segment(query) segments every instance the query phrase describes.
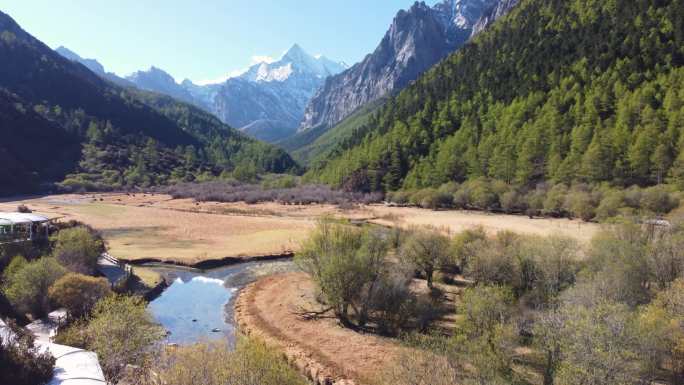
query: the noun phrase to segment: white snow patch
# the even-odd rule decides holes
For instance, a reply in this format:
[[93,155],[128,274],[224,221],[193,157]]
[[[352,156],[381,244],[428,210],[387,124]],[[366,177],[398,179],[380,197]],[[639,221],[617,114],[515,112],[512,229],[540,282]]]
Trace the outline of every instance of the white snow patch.
[[289,63],[283,66],[271,69],[269,67],[266,63],[262,63],[259,68],[256,77],[256,81],[264,81],[268,82],[273,81],[283,81],[289,78],[293,71],[292,64],[293,63]]

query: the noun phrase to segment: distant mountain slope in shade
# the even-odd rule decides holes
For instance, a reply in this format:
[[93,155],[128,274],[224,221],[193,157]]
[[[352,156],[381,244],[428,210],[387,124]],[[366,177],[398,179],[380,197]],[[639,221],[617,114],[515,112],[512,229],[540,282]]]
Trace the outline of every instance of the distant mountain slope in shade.
[[0,179],[0,194],[6,194],[36,191],[40,186],[68,178],[70,183],[96,187],[141,186],[167,182],[172,179],[192,179],[200,173],[217,174],[245,164],[257,170],[280,172],[297,168],[296,164],[283,151],[248,138],[199,109],[170,98],[133,89],[122,88],[96,74],[85,66],[63,57],[26,32],[9,16],[0,12],[0,94],[0,135],[4,139],[0,145],[0,157],[4,161]]
[[93,72],[99,75],[103,75],[106,73],[104,67],[95,59],[86,59],[81,57],[74,52],[63,46],[61,46],[54,50],[64,57],[70,60],[78,62],[84,65]]
[[[305,107],[313,95],[328,77],[346,69],[346,65],[328,59],[323,56],[313,56],[305,52],[299,45],[295,44],[276,62],[255,64],[244,73],[218,84],[198,85],[187,79],[180,83],[164,71],[156,67],[127,76],[126,81],[141,89],[168,95],[185,102],[193,104],[215,115],[225,123],[241,130],[251,136],[268,141],[276,141],[293,134],[302,119]],[[78,60],[86,66],[94,64],[87,61]]]
[[489,22],[480,20],[484,16],[493,19],[503,14],[514,5],[516,1],[506,0],[445,0],[432,7],[427,6],[424,2],[417,2],[407,11],[402,10],[398,13],[385,36],[375,51],[367,56],[364,60],[338,75],[329,78],[307,106],[299,131],[305,131],[319,126],[332,127],[361,106],[405,87],[422,73],[452,52],[460,47],[472,36],[476,25],[481,28]]
[[355,190],[388,190],[438,187],[444,183],[489,178],[531,189],[540,183],[638,185],[652,185],[669,181],[684,187],[684,107],[684,3],[676,0],[618,0],[607,2],[588,0],[522,0],[511,12],[480,33],[460,50],[442,61],[397,95],[391,98],[346,140],[340,142],[308,172],[307,178]]

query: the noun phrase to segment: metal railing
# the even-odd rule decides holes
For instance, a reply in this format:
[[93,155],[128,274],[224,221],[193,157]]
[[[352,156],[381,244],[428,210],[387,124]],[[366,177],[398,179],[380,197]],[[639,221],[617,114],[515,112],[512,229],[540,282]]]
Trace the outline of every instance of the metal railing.
[[132,275],[132,266],[122,263],[116,258],[112,256],[105,252],[101,254],[102,258],[112,264],[120,267],[124,272],[124,274],[116,279],[117,280],[111,283],[112,288],[120,287],[124,285]]

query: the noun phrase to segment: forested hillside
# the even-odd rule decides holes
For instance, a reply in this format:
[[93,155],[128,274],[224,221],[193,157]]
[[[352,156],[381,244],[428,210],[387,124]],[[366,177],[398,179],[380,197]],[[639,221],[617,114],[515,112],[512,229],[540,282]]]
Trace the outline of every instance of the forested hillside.
[[684,2],[673,0],[524,0],[512,12],[427,73],[414,84],[388,102],[348,139],[338,144],[331,156],[316,163],[307,176],[328,183],[363,190],[389,190],[435,186],[451,181],[459,182],[484,176],[514,184],[532,186],[541,181],[569,184],[575,182],[651,185],[670,180],[681,183],[684,176],[684,135]]
[[196,108],[163,96],[121,88],[102,79],[82,65],[67,60],[20,28],[8,15],[0,12],[0,138],[0,159],[2,166],[0,173],[0,194],[34,192],[66,178],[62,186],[69,189],[93,189],[131,187],[165,183],[174,180],[192,180],[231,172],[238,167],[252,172],[283,172],[297,169],[296,165],[285,152],[248,138],[222,123],[212,116]]

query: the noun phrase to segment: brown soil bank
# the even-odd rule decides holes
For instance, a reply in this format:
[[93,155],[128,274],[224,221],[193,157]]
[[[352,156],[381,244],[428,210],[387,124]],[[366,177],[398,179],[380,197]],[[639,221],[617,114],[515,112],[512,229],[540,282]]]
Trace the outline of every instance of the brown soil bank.
[[403,348],[392,340],[372,335],[362,334],[340,327],[334,319],[329,317],[309,320],[300,315],[304,311],[312,311],[321,309],[314,297],[315,289],[313,283],[305,273],[288,273],[264,278],[244,288],[240,293],[235,305],[235,318],[242,332],[262,338],[268,343],[282,350],[290,362],[316,384],[355,385],[366,384],[378,374]]

